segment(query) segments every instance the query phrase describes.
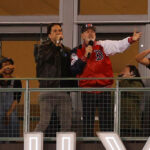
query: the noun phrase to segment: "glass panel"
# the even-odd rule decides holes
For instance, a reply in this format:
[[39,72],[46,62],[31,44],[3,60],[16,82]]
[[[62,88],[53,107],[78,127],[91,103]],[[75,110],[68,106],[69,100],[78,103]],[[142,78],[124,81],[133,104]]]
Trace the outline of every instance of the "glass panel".
[[0,10],[0,16],[13,16],[30,15],[58,15],[59,13],[59,0],[54,0],[56,1],[50,0],[14,0],[12,1],[8,0],[4,0],[6,1],[1,1]]
[[80,0],[79,5],[80,5],[79,12],[82,15],[129,15],[144,14],[148,14],[148,0],[115,0],[91,0],[93,1],[87,0]]

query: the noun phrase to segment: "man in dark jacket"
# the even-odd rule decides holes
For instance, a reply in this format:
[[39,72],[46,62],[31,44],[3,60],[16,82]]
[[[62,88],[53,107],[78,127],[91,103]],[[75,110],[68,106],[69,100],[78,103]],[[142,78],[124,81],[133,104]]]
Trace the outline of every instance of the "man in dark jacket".
[[[69,77],[71,76],[70,65],[70,49],[66,47],[62,44],[63,36],[61,25],[57,23],[53,23],[48,26],[48,32],[47,30],[49,40],[48,40],[44,42],[38,47],[36,52],[35,54],[35,58],[37,65],[37,77],[44,78],[63,78]],[[48,126],[51,118],[51,114],[54,110],[55,109],[60,120],[61,131],[70,131],[71,129],[71,102],[69,94],[66,92],[55,92],[49,91],[47,92],[41,92],[39,97],[40,109],[40,121],[38,125],[36,127],[35,131],[40,131],[44,132]],[[70,81],[48,80],[40,80],[40,86],[41,88],[64,87],[71,87]]]

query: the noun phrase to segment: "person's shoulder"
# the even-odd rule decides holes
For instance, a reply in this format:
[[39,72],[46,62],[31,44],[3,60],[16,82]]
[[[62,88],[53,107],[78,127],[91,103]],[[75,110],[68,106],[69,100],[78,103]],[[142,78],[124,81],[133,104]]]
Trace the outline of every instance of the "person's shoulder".
[[44,49],[48,47],[52,44],[52,41],[48,39],[47,40],[43,40],[38,46],[39,49]]
[[72,49],[67,46],[63,45],[65,51],[70,52],[71,50]]
[[18,76],[14,78],[18,78],[17,80],[14,80],[14,87],[22,87],[22,82],[20,78],[19,80],[20,77],[19,78]]
[[39,45],[48,45],[52,42],[51,41],[50,39],[45,39],[47,40],[42,40],[41,44]]
[[134,87],[143,87],[144,85],[141,80],[134,80],[133,79],[132,84],[136,86]]
[[73,48],[71,51],[71,53],[78,53],[76,52],[82,48],[82,45],[81,44],[79,45],[78,46]]

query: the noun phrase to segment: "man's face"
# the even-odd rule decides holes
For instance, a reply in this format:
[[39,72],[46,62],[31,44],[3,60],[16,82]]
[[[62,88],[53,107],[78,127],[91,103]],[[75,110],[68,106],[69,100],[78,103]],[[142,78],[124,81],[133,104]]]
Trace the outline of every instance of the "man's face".
[[2,63],[2,68],[4,68],[4,72],[2,73],[7,74],[12,74],[14,70],[14,67],[12,67],[13,65],[8,61]]
[[83,32],[81,36],[83,40],[85,43],[86,44],[88,44],[90,40],[95,41],[96,37],[96,34],[94,30],[89,28],[90,29],[88,29],[84,32]]
[[49,35],[49,37],[52,41],[56,41],[58,38],[59,37],[63,38],[62,28],[58,25],[54,25],[51,29],[51,33],[49,33],[48,37]]

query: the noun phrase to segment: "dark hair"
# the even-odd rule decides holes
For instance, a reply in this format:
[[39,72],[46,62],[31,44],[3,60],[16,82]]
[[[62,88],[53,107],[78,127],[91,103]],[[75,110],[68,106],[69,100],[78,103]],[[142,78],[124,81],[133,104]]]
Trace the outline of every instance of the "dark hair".
[[[129,67],[130,71],[130,74],[132,72],[135,77],[141,77],[139,72],[137,68],[135,67],[137,66],[132,65],[128,65],[125,67]],[[141,79],[137,79],[138,82],[139,80],[142,84],[144,88],[144,84],[142,80]],[[131,81],[132,81],[132,80],[131,79]],[[134,81],[135,81],[135,80],[134,79]]]
[[92,24],[83,24],[81,27],[81,31],[82,33],[88,30],[88,29],[92,29],[95,33],[96,31],[96,27]]
[[57,25],[61,27],[61,24],[59,23],[52,23],[48,25],[47,28],[47,35],[51,33],[51,30],[53,26]]
[[0,59],[0,70],[2,68],[2,64],[8,61],[8,63],[9,61],[11,65],[12,64],[13,66],[14,62],[11,58],[3,57],[3,55]]
[[136,77],[141,77],[139,72],[137,68],[135,67],[137,66],[131,65],[127,65],[128,68],[129,66],[130,72],[133,72],[133,75]]

